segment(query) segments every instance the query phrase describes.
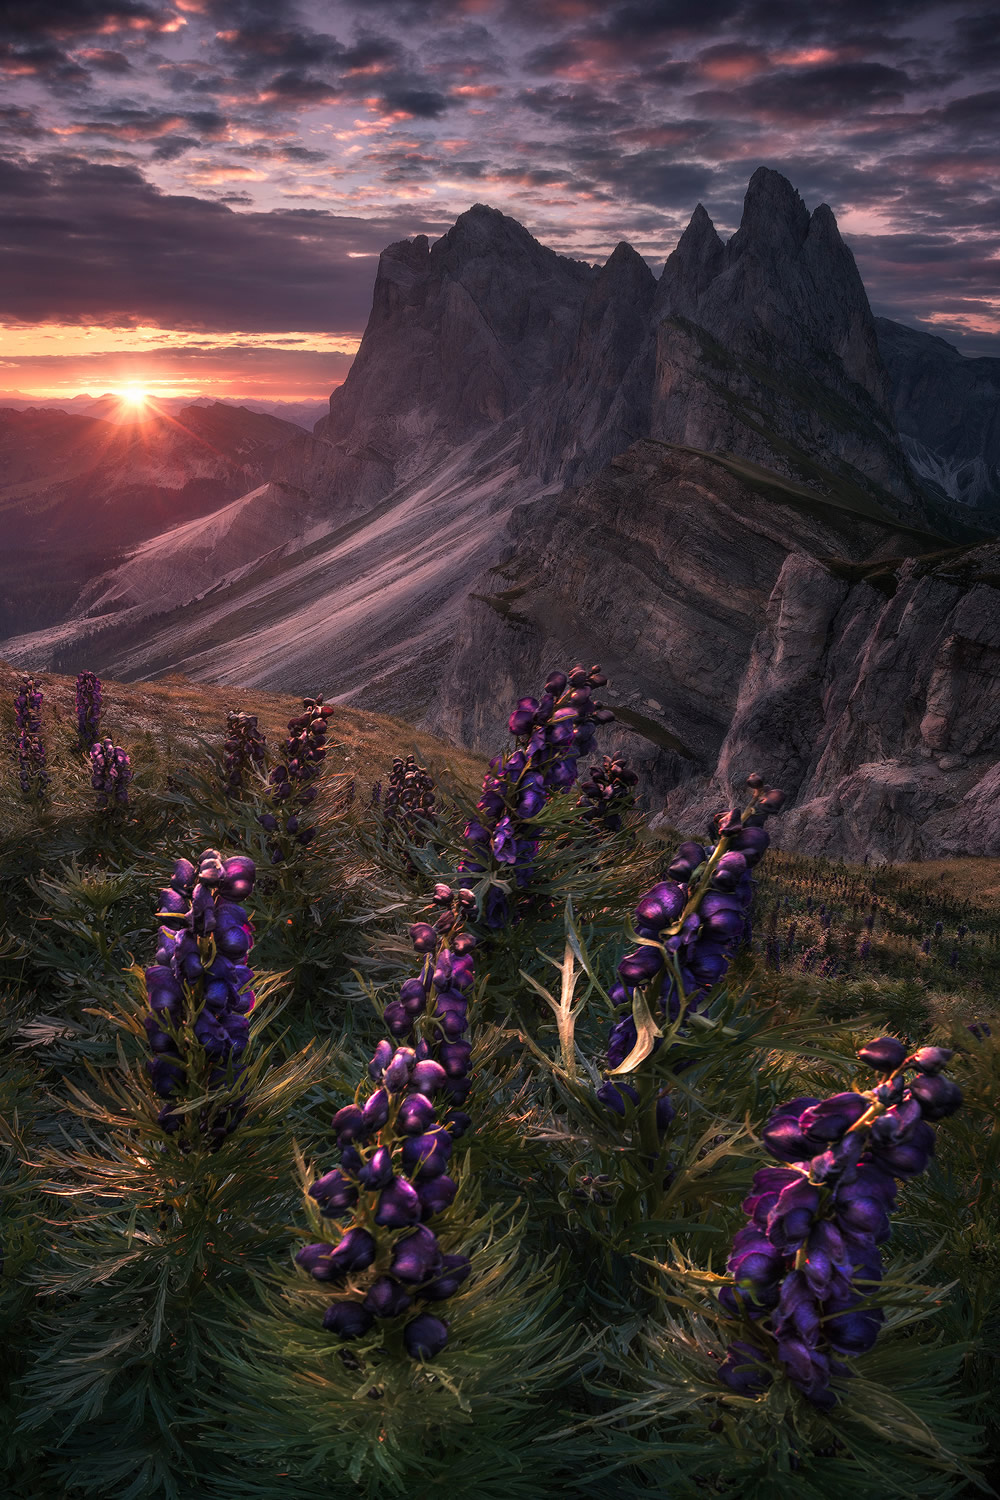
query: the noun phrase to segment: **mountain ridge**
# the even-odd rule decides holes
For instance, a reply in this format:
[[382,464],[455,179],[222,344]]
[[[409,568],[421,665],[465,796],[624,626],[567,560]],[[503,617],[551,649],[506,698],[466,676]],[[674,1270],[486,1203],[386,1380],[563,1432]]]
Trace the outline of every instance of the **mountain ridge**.
[[[433,246],[422,236],[386,247],[378,263],[371,316],[355,362],[312,434],[299,433],[276,455],[271,478],[215,515],[147,540],[80,593],[74,615],[43,631],[0,642],[7,657],[36,666],[42,657],[139,678],[178,669],[197,679],[313,689],[320,671],[327,696],[397,710],[468,743],[489,744],[507,685],[516,697],[547,667],[545,653],[611,655],[622,681],[634,680],[621,704],[652,789],[694,807],[701,783],[714,775],[784,579],[803,566],[860,598],[903,586],[907,562],[977,540],[961,506],[919,486],[896,431],[890,383],[861,279],[828,207],[809,211],[788,180],[764,167],[751,178],[741,228],[724,243],[700,204],[659,279],[624,242],[598,267],[560,256],[496,209],[475,205]],[[809,789],[813,803],[829,793],[822,779]],[[655,618],[656,651],[643,644]]]

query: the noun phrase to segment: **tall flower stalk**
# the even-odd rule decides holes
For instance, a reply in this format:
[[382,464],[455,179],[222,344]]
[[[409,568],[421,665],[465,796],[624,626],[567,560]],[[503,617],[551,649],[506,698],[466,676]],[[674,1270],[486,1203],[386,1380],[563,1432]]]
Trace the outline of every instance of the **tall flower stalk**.
[[110,739],[92,744],[90,755],[92,773],[91,782],[97,794],[96,807],[98,812],[109,812],[127,807],[129,800],[128,788],[133,776],[130,759],[124,749],[114,745]]
[[14,700],[16,738],[15,753],[19,782],[23,796],[33,802],[40,802],[47,796],[49,781],[46,765],[47,759],[41,732],[41,710],[43,694],[32,676],[26,675],[21,678]]
[[518,742],[517,749],[492,759],[474,819],[464,829],[466,853],[459,866],[460,873],[480,875],[487,881],[482,913],[486,925],[494,930],[506,926],[516,913],[518,893],[531,884],[541,833],[537,820],[553,793],[568,791],[578,780],[578,758],[592,749],[597,727],[613,721],[615,715],[592,697],[593,689],[608,682],[597,664],[588,670],[577,664],[568,674],[556,670],[548,677],[542,698],[522,697],[509,718],[509,730]]
[[588,779],[580,783],[581,797],[578,804],[582,817],[596,829],[609,832],[619,832],[623,824],[623,820],[635,807],[635,788],[638,782],[638,776],[621,757],[604,756],[601,763],[591,765]]
[[75,700],[77,719],[77,752],[83,755],[89,755],[93,746],[100,739],[100,722],[102,702],[102,684],[94,672],[84,671],[79,674],[76,680]]
[[150,1012],[144,1023],[153,1056],[147,1066],[155,1093],[166,1100],[157,1121],[170,1135],[192,1122],[211,1147],[218,1147],[243,1116],[245,1105],[238,1094],[221,1107],[206,1104],[194,1122],[175,1106],[188,1093],[203,1094],[224,1085],[235,1086],[243,1070],[240,1060],[246,1048],[249,1029],[247,1017],[254,1004],[253,973],[245,962],[253,941],[253,929],[242,901],[251,894],[255,878],[254,862],[243,855],[225,859],[217,850],[204,850],[196,867],[186,859],[177,860],[169,885],[160,892],[159,939],[155,964],[144,971]]
[[224,790],[227,796],[238,797],[244,789],[244,777],[255,772],[262,772],[265,764],[266,752],[265,737],[259,729],[257,716],[238,711],[228,711],[226,736],[223,747],[223,763],[225,774]]
[[326,755],[327,720],[334,712],[333,705],[324,705],[321,697],[304,699],[302,715],[288,721],[288,732],[283,748],[284,760],[271,770],[269,778],[271,799],[274,810],[259,815],[259,823],[271,837],[267,845],[272,863],[277,864],[286,859],[296,846],[307,846],[315,836],[316,828],[305,821],[308,808],[318,794],[314,783],[321,773],[323,760]]
[[381,1039],[368,1066],[368,1081],[332,1119],[340,1163],[311,1184],[309,1193],[326,1219],[348,1222],[338,1240],[304,1246],[295,1257],[301,1269],[338,1291],[324,1315],[323,1327],[342,1339],[363,1339],[377,1322],[381,1335],[401,1330],[402,1347],[412,1358],[432,1359],[446,1347],[449,1325],[431,1309],[450,1298],[470,1273],[469,1257],[443,1252],[435,1229],[427,1226],[450,1208],[458,1187],[449,1170],[454,1141],[467,1131],[471,1118],[455,1107],[468,1097],[470,1045],[465,1039],[468,990],[473,980],[473,936],[463,931],[463,915],[474,903],[471,893],[438,886],[433,897],[442,910],[435,923],[416,923],[409,932],[420,961],[420,975],[402,983],[399,999],[386,1006],[384,1018],[396,1041]]
[[654,885],[640,900],[634,912],[634,930],[640,946],[622,958],[610,997],[620,1013],[609,1037],[607,1064],[614,1075],[633,1071],[659,1044],[661,1026],[696,1012],[702,997],[723,978],[740,946],[749,940],[753,883],[750,873],[771,843],[764,822],[782,808],[785,794],[765,786],[763,779],[754,773],[746,779],[752,795],[744,810],[732,809],[715,817],[716,843],[705,845],[691,841],[682,843],[667,870],[669,878]]
[[838,1400],[830,1379],[852,1373],[841,1359],[866,1353],[874,1345],[885,1314],[870,1301],[883,1277],[879,1246],[890,1236],[890,1214],[897,1201],[896,1180],[910,1180],[925,1171],[935,1146],[934,1123],[954,1113],[962,1103],[961,1090],[941,1072],[953,1054],[949,1049],[925,1045],[912,1053],[896,1038],[884,1035],[859,1050],[858,1057],[884,1074],[881,1082],[866,1092],[843,1092],[823,1099],[802,1096],[780,1107],[761,1132],[766,1146],[783,1165],[760,1168],[743,1206],[751,1221],[737,1235],[726,1267],[734,1281],[719,1293],[723,1308],[743,1324],[744,1337],[734,1340],[718,1373],[726,1385],[744,1395],[760,1392],[781,1372],[814,1404],[828,1409]]

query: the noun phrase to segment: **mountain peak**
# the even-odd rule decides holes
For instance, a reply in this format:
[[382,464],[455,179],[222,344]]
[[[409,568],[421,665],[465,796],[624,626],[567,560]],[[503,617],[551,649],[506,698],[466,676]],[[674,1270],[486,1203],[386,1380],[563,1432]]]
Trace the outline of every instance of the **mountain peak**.
[[[699,203],[673,252],[666,261],[658,290],[658,304],[660,308],[669,301],[675,311],[687,315],[691,309],[687,304],[696,302],[721,269],[724,245],[703,205]],[[685,303],[685,308],[678,307],[678,297]]]
[[748,185],[740,227],[730,243],[731,250],[736,251],[751,243],[757,247],[801,244],[809,231],[810,215],[800,195],[788,179],[775,170],[762,166],[753,173]]
[[647,263],[628,241],[623,240],[618,243],[613,251],[599,271],[599,280],[603,283],[608,281],[619,282],[623,281],[636,282],[643,286],[653,282],[655,278]]

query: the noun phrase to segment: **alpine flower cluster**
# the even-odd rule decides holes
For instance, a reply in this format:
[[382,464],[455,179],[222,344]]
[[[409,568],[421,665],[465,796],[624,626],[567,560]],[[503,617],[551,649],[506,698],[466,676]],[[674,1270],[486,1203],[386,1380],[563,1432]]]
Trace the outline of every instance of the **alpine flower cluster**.
[[271,799],[278,811],[261,814],[258,820],[266,832],[276,835],[267,846],[272,863],[279,863],[287,856],[281,838],[282,833],[299,845],[308,845],[315,836],[315,827],[304,824],[305,810],[317,795],[317,788],[311,784],[320,774],[322,761],[326,755],[327,720],[334,712],[333,705],[324,705],[321,697],[303,699],[304,714],[288,721],[288,733],[284,746],[284,760],[270,772]]
[[[154,965],[144,971],[150,1012],[144,1023],[153,1057],[147,1065],[155,1092],[163,1099],[173,1101],[190,1082],[199,1092],[234,1083],[240,1077],[249,1031],[248,1012],[254,1007],[253,972],[245,963],[253,941],[253,929],[242,901],[253,892],[255,863],[243,855],[226,859],[215,849],[206,849],[196,866],[184,858],[176,860],[173,877],[160,894],[158,945]],[[218,1146],[242,1118],[245,1108],[239,1099],[219,1109],[205,1106],[197,1125],[211,1146]],[[158,1114],[158,1122],[169,1134],[179,1130],[185,1118],[167,1103]]]
[[[767,787],[759,775],[746,778],[752,794],[745,810],[732,809],[715,817],[716,843],[705,845],[691,841],[681,844],[664,880],[647,891],[634,910],[634,930],[642,945],[624,956],[618,966],[618,981],[608,993],[620,1016],[608,1036],[607,1064],[610,1069],[620,1069],[637,1046],[638,1034],[634,1013],[636,993],[642,989],[655,1022],[671,1021],[697,1010],[699,999],[723,978],[738,948],[749,939],[753,883],[750,873],[771,842],[763,823],[783,806],[784,793]],[[635,1093],[628,1085],[604,1084],[598,1097],[621,1113],[620,1089]]]
[[76,680],[75,701],[77,720],[77,751],[83,755],[88,755],[100,735],[100,721],[102,701],[102,693],[101,682],[93,672],[85,671],[79,674]]
[[437,812],[435,783],[427,768],[418,764],[411,753],[405,758],[395,757],[384,790],[380,781],[376,783],[372,792],[372,806],[381,808],[385,817],[397,823],[408,838],[415,830],[419,820],[434,821]]
[[120,747],[114,745],[110,739],[93,743],[90,753],[92,774],[91,783],[97,794],[96,803],[98,813],[128,806],[128,787],[133,775],[129,755]]
[[830,1378],[851,1373],[838,1356],[858,1356],[873,1347],[884,1313],[870,1302],[882,1278],[880,1246],[889,1236],[898,1180],[910,1180],[924,1171],[935,1148],[934,1123],[957,1111],[963,1099],[959,1088],[941,1072],[953,1053],[939,1046],[922,1046],[910,1055],[901,1041],[884,1035],[859,1050],[859,1058],[885,1075],[880,1083],[866,1092],[843,1092],[827,1098],[799,1097],[778,1108],[761,1133],[769,1152],[785,1165],[760,1168],[743,1207],[751,1222],[736,1235],[727,1268],[734,1281],[718,1294],[723,1308],[757,1334],[755,1340],[734,1340],[718,1373],[734,1391],[749,1395],[768,1387],[777,1368],[814,1404],[829,1409],[837,1400]]
[[410,937],[421,960],[420,976],[403,982],[399,999],[386,1006],[385,1019],[396,1040],[381,1039],[368,1066],[371,1091],[340,1109],[332,1121],[341,1163],[311,1184],[309,1191],[325,1218],[352,1220],[337,1242],[306,1245],[296,1255],[296,1263],[316,1279],[344,1288],[324,1314],[324,1328],[344,1339],[360,1338],[379,1320],[397,1319],[414,1312],[402,1328],[403,1346],[413,1358],[434,1358],[448,1342],[448,1324],[421,1304],[447,1301],[470,1273],[469,1257],[442,1252],[436,1233],[426,1223],[450,1207],[458,1186],[448,1171],[454,1143],[472,1124],[468,1115],[455,1107],[468,1097],[470,1045],[464,1038],[467,1022],[466,993],[473,980],[473,937],[462,930],[464,912],[475,899],[441,884],[433,897],[442,910],[435,923],[415,923]]
[[231,797],[238,797],[244,788],[244,776],[253,771],[262,771],[265,763],[266,751],[265,737],[259,730],[257,716],[238,711],[228,711],[227,717],[226,737],[223,744],[223,765],[225,773],[225,793]]
[[14,701],[17,736],[15,754],[21,791],[26,798],[37,801],[45,797],[49,780],[44,743],[41,737],[41,709],[43,695],[32,676],[22,676]]
[[635,803],[634,789],[638,782],[638,775],[619,757],[604,756],[601,764],[591,764],[588,780],[581,782],[579,788],[582,794],[578,804],[583,818],[593,827],[612,832],[620,831],[624,817],[633,810]]
[[493,875],[483,906],[483,919],[488,927],[495,929],[505,926],[512,917],[511,893],[530,884],[539,844],[537,819],[552,793],[568,791],[578,780],[578,759],[592,749],[597,726],[613,721],[615,715],[592,697],[592,690],[608,682],[597,664],[588,670],[578,664],[567,674],[557,670],[548,677],[542,698],[522,697],[509,718],[509,730],[519,743],[516,750],[492,759],[477,807],[478,815],[464,830],[466,854],[459,867],[461,873]]

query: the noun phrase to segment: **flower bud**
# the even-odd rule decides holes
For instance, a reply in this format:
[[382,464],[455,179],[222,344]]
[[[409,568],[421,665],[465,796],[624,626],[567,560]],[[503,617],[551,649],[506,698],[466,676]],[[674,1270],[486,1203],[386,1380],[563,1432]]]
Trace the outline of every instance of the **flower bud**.
[[380,1088],[372,1094],[365,1104],[362,1112],[364,1133],[370,1134],[381,1129],[387,1123],[389,1111],[389,1101],[387,1089]]
[[410,1086],[416,1093],[429,1094],[443,1085],[447,1076],[443,1067],[431,1058],[417,1063],[413,1070]]
[[368,1066],[369,1077],[374,1081],[381,1079],[384,1070],[395,1053],[391,1043],[383,1038],[378,1044],[374,1054]]
[[894,1037],[884,1036],[866,1044],[857,1054],[860,1060],[887,1073],[893,1071],[901,1065],[907,1054],[907,1050],[904,1044]]
[[338,1144],[342,1146],[356,1139],[366,1129],[362,1110],[357,1104],[349,1104],[337,1111],[332,1120],[332,1128],[337,1137]]
[[426,1131],[435,1121],[436,1113],[433,1104],[424,1094],[414,1093],[407,1096],[402,1102],[396,1117],[396,1127],[402,1134],[419,1135]]
[[394,1179],[391,1152],[382,1145],[373,1154],[369,1161],[359,1168],[358,1177],[363,1186],[370,1191],[388,1187]]
[[429,1313],[422,1313],[405,1326],[403,1336],[404,1345],[408,1353],[415,1359],[433,1359],[444,1349],[448,1340],[448,1326],[441,1320]]
[[374,1217],[375,1224],[394,1229],[418,1222],[421,1214],[421,1206],[417,1193],[411,1184],[404,1179],[398,1178],[380,1193]]
[[926,1074],[937,1074],[950,1061],[954,1054],[953,1050],[936,1046],[926,1046],[916,1050],[911,1059],[912,1064]]
[[624,956],[618,964],[618,973],[624,983],[631,986],[642,985],[655,976],[664,967],[664,955],[658,947],[646,945]]
[[409,932],[413,945],[417,952],[426,953],[431,952],[435,949],[437,942],[437,934],[432,926],[427,923],[415,923],[410,926]]
[[405,1282],[419,1283],[426,1280],[440,1268],[442,1255],[435,1234],[423,1224],[410,1234],[398,1241],[395,1247],[390,1269],[393,1275]]
[[958,1086],[949,1079],[939,1074],[923,1074],[912,1080],[909,1086],[909,1093],[919,1104],[923,1115],[926,1120],[936,1121],[947,1117],[956,1112],[963,1102],[963,1096]]
[[373,1315],[366,1307],[353,1301],[346,1300],[341,1302],[337,1302],[328,1307],[323,1318],[323,1328],[344,1339],[353,1339],[363,1336],[370,1328],[374,1320]]
[[397,1316],[407,1311],[413,1300],[403,1287],[390,1276],[384,1275],[377,1278],[365,1296],[363,1305],[373,1315],[380,1318],[388,1318]]

